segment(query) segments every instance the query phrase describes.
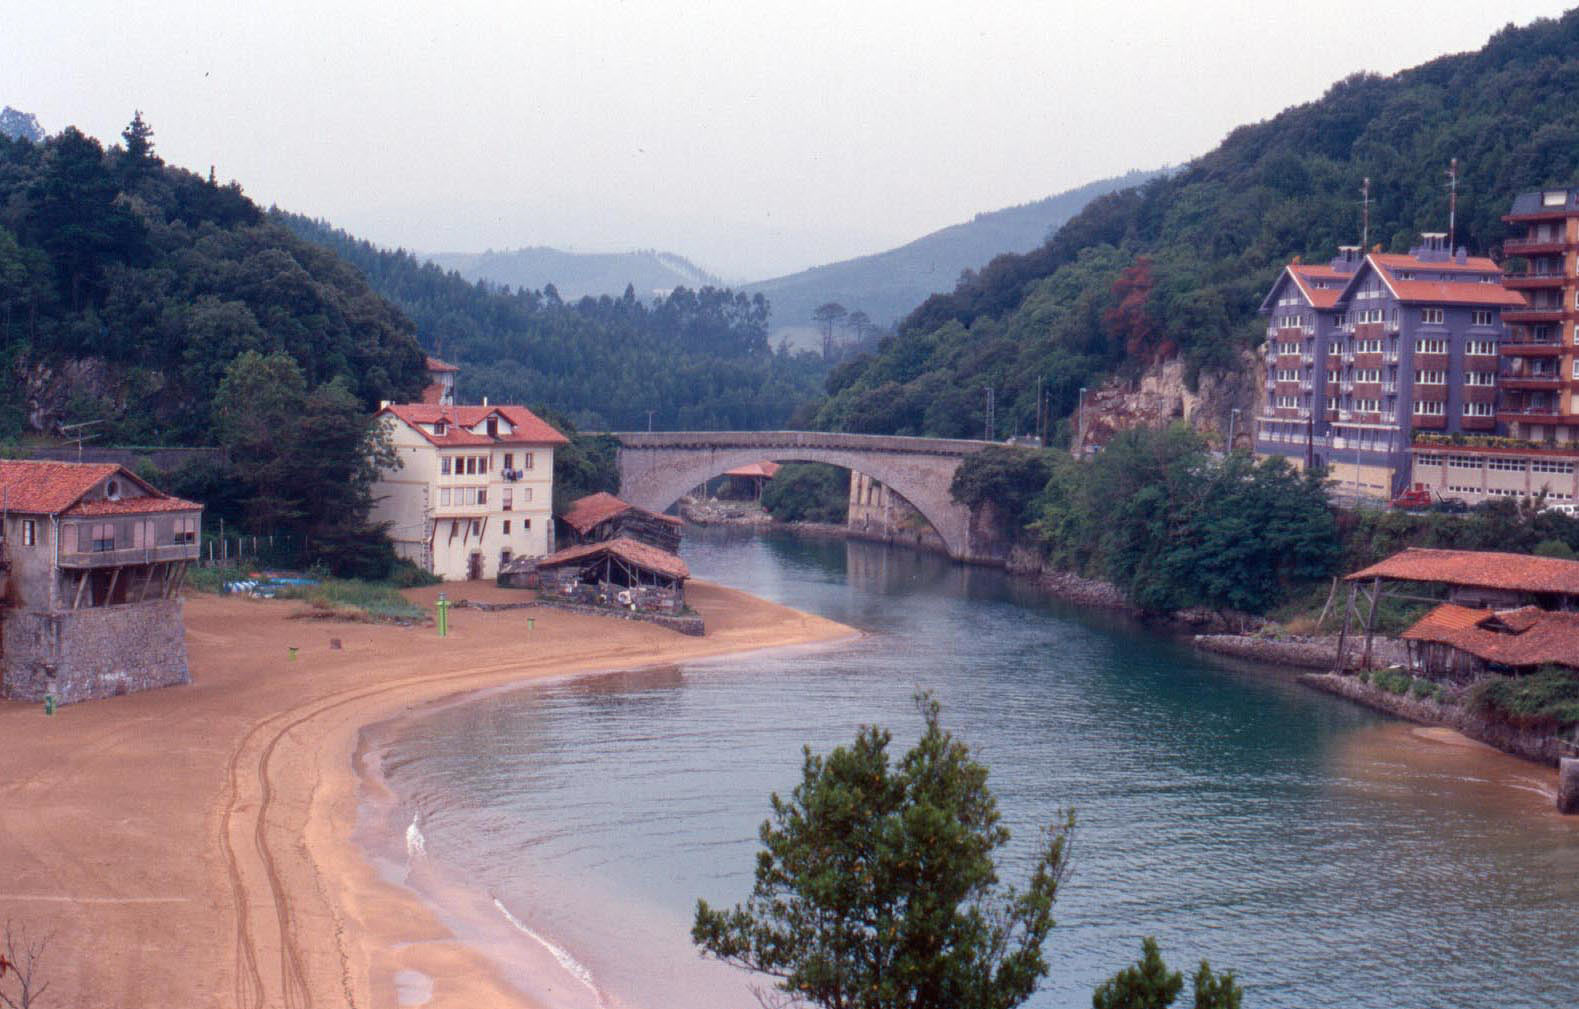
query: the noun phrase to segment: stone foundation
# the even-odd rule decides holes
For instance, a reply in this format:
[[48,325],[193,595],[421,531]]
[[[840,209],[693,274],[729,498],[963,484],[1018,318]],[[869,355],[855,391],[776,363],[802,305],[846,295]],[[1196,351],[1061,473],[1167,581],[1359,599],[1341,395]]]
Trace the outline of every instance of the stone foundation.
[[177,598],[114,606],[51,612],[13,610],[5,613],[0,658],[0,698],[41,703],[48,693],[63,704],[190,682],[181,601]]

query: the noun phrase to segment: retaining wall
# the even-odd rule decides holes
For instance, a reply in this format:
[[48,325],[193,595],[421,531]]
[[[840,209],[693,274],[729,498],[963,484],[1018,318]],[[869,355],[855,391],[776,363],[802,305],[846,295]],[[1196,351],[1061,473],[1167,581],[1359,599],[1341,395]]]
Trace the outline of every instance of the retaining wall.
[[60,704],[120,695],[131,692],[190,682],[180,598],[124,605],[61,611],[13,610],[5,614],[1,644],[4,670],[0,670],[0,697],[38,703],[51,693]]

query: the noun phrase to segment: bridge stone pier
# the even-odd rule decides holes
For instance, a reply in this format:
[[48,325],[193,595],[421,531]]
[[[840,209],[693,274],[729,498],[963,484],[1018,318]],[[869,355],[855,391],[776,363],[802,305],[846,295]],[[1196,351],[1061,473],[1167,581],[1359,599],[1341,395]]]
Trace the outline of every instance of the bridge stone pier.
[[966,457],[990,446],[990,442],[960,440],[812,432],[779,431],[775,432],[698,432],[616,433],[622,498],[638,506],[662,513],[693,488],[731,468],[759,461],[826,463],[863,473],[885,484],[912,504],[935,527],[952,557],[963,560],[988,559],[974,551],[970,510],[952,499],[948,490],[955,472]]

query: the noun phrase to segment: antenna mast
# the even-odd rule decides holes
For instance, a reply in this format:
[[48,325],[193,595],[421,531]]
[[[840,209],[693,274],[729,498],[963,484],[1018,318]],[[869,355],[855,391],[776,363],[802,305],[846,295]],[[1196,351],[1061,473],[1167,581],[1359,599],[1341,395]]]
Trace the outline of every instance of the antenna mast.
[[1451,256],[1456,248],[1455,242],[1456,226],[1456,192],[1458,176],[1457,167],[1457,161],[1456,157],[1450,160],[1450,167],[1446,173],[1449,179],[1450,201],[1450,213],[1448,251]]
[[1365,177],[1362,184],[1362,232],[1361,253],[1362,257],[1368,253],[1369,245],[1368,239],[1369,223],[1370,179]]

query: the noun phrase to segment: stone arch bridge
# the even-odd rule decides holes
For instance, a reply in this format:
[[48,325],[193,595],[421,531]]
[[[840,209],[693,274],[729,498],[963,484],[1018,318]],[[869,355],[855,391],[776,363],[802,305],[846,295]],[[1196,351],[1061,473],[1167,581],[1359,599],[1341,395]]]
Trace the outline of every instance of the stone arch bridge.
[[994,444],[981,441],[814,432],[779,431],[775,432],[696,432],[616,433],[622,498],[638,506],[662,513],[690,490],[727,470],[758,461],[827,463],[855,471],[876,479],[910,502],[936,529],[952,557],[963,560],[989,559],[975,548],[970,509],[954,501],[948,492],[955,472],[965,458]]

